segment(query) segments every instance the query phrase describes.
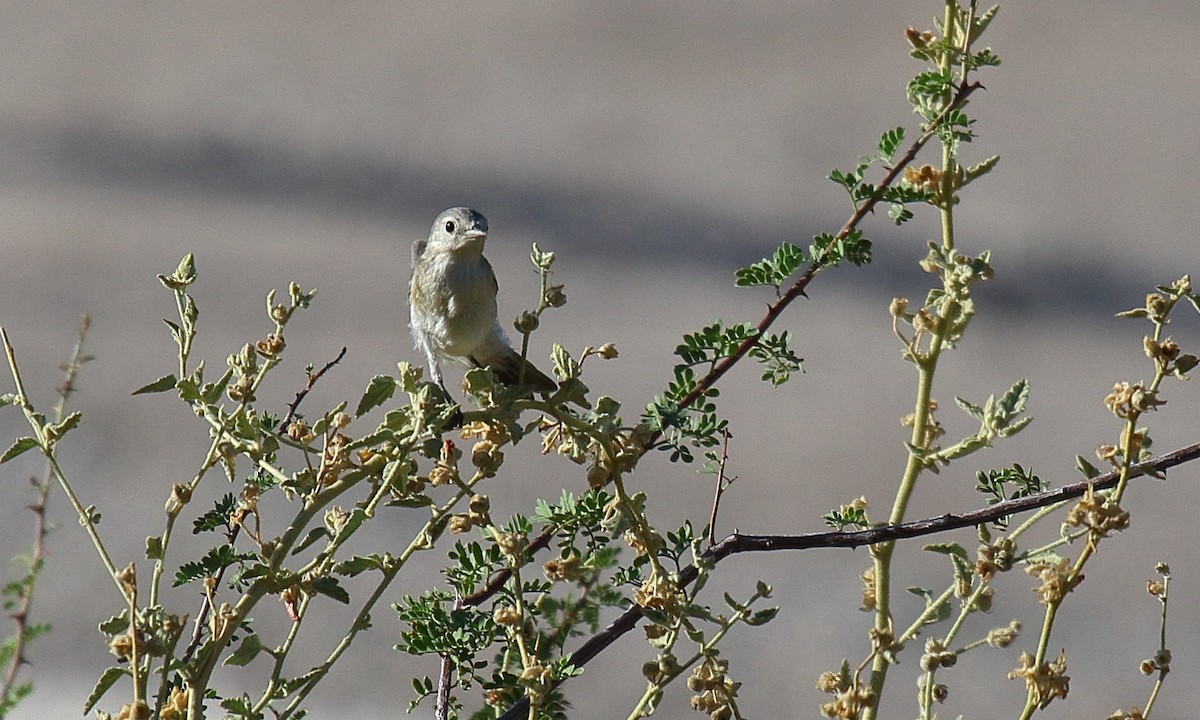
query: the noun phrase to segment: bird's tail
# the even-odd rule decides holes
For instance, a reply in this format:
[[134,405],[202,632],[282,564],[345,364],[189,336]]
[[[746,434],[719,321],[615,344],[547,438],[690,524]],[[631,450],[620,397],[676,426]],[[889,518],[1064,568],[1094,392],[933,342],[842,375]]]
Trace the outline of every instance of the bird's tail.
[[[542,393],[553,393],[558,387],[554,380],[539,370],[527,360],[523,360],[518,352],[506,345],[496,345],[484,353],[474,355],[470,358],[477,366],[490,368],[496,380],[504,384],[529,386]],[[522,364],[525,370],[522,377]]]

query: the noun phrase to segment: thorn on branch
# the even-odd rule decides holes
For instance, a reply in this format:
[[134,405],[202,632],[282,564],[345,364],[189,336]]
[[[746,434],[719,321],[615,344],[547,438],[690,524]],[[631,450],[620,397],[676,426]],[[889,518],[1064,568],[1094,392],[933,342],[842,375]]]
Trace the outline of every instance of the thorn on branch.
[[337,356],[326,364],[316,373],[310,373],[307,380],[306,386],[297,392],[293,400],[288,406],[288,410],[276,429],[278,434],[286,433],[286,429],[295,416],[299,406],[304,399],[323,375],[342,360],[348,350],[344,345]]
[[[746,552],[762,552],[811,549],[819,547],[860,547],[985,524],[998,518],[1055,504],[1083,495],[1089,488],[1102,489],[1114,487],[1120,479],[1120,471],[1115,470],[1100,476],[1051,490],[998,503],[979,510],[958,514],[947,514],[934,518],[894,525],[877,526],[866,530],[849,532],[841,531],[795,535],[765,535],[759,536],[732,534],[703,553],[714,565],[729,556]],[[634,604],[602,631],[594,635],[572,654],[569,663],[580,669],[635,626],[642,617],[642,608]],[[1130,477],[1154,476],[1168,469],[1200,458],[1200,442],[1129,467]],[[523,698],[507,709],[497,720],[518,720],[528,714],[528,698]],[[699,576],[696,567],[690,564],[679,573],[677,583],[680,588],[690,585]]]

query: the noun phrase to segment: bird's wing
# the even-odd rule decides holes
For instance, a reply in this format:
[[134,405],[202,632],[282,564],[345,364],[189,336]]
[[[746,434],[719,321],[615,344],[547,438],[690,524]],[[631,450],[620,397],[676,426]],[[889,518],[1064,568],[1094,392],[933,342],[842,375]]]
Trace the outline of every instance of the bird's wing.
[[418,261],[422,256],[426,248],[428,240],[424,239],[418,239],[413,242],[411,252],[411,265],[415,267]]
[[481,257],[481,260],[484,267],[494,295],[498,292],[498,283],[494,272],[490,264],[485,257]]
[[554,380],[539,370],[531,363],[524,359],[512,348],[504,344],[494,343],[467,358],[477,367],[490,367],[496,380],[504,384],[515,385],[523,377],[523,384],[543,393],[553,393],[558,387]]

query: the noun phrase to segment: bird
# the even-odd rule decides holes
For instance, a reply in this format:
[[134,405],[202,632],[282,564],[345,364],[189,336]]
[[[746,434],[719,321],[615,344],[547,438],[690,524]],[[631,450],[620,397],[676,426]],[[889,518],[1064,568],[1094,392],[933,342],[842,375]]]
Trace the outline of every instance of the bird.
[[409,291],[411,332],[415,347],[425,355],[432,378],[448,396],[440,365],[444,361],[470,367],[489,367],[496,381],[510,385],[525,385],[545,394],[554,393],[557,383],[520,356],[510,345],[497,317],[498,282],[491,266],[483,254],[488,228],[487,219],[475,210],[465,207],[451,207],[437,216],[426,239],[417,239],[412,246]]

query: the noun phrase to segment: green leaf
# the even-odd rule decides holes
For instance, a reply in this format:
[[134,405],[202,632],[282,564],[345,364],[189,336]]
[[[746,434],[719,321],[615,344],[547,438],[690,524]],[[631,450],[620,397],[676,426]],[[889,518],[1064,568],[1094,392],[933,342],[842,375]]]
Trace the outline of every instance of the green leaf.
[[779,608],[773,607],[756,611],[743,621],[748,625],[753,626],[759,626],[771,621],[778,615]]
[[983,408],[957,396],[954,399],[959,408],[976,419],[982,420],[984,416],[984,412]]
[[39,443],[35,438],[29,437],[18,437],[0,458],[0,463],[6,462],[36,447],[39,447]]
[[177,384],[177,379],[173,374],[169,374],[158,379],[133,391],[130,395],[135,395],[163,392],[174,389]]
[[246,720],[250,718],[252,704],[247,695],[240,698],[229,698],[223,699],[220,703],[220,707],[226,710],[237,714],[237,716]]
[[371,380],[367,388],[360,399],[355,411],[355,417],[360,417],[370,410],[381,405],[392,397],[397,387],[395,379],[386,375],[376,375]]
[[[814,262],[822,267],[834,267],[838,265],[844,260],[856,266],[860,266],[869,263],[871,259],[872,244],[870,240],[863,237],[861,230],[853,230],[843,238],[826,233],[815,235],[809,250]],[[874,192],[873,187],[867,196]]]
[[971,582],[973,575],[974,565],[969,558],[965,549],[957,543],[936,543],[923,546],[923,550],[949,555],[954,569],[956,578],[965,582]]
[[316,542],[322,539],[329,539],[329,531],[323,526],[314,527],[302,540],[300,540],[291,554],[295,555],[302,552]]
[[934,599],[934,595],[931,590],[915,586],[911,586],[905,589],[910,593],[926,599],[927,604]]
[[799,247],[791,243],[784,242],[776,250],[772,258],[764,259],[749,266],[738,269],[735,273],[735,284],[742,287],[766,285],[774,287],[778,292],[783,283],[802,265],[808,261]]
[[10,404],[14,403],[16,399],[15,395],[11,393],[0,394],[0,408]]
[[59,423],[47,425],[44,430],[44,434],[47,438],[60,439],[68,432],[78,426],[82,413],[77,411],[72,413],[66,418]]
[[350,514],[335,540],[343,540],[357,530],[367,518],[366,512],[360,508],[355,508]]
[[386,502],[384,506],[391,507],[421,508],[430,506],[434,504],[430,497],[422,494],[393,499]]
[[224,568],[237,563],[256,558],[254,553],[238,553],[233,545],[225,544],[211,549],[200,561],[185,563],[178,570],[173,581],[173,586],[179,586],[207,576],[214,575]]
[[533,243],[530,258],[534,266],[539,270],[549,270],[555,259],[555,253],[551,251],[542,251],[535,242]]
[[949,69],[945,73],[930,70],[919,74],[910,81],[907,88],[909,99],[919,98],[921,96],[932,96],[939,97],[951,88],[953,83],[953,78]]
[[348,593],[340,584],[336,578],[326,576],[314,579],[311,584],[312,590],[317,593],[324,595],[344,604],[349,604],[350,598]]
[[829,172],[828,178],[832,181],[844,187],[850,191],[857,185],[861,178],[855,173],[844,173],[837,168]]
[[385,565],[382,557],[376,554],[365,556],[355,556],[336,565],[333,571],[340,575],[352,577],[367,571],[377,569],[382,570]]
[[1093,479],[1101,474],[1099,470],[1087,460],[1083,457],[1078,455],[1076,457],[1076,469],[1087,479]]
[[889,206],[888,217],[897,225],[901,225],[914,217],[913,212],[900,204],[893,203]]
[[967,65],[972,68],[991,67],[998,66],[1002,63],[1000,57],[993,52],[990,48],[985,48],[977,53],[967,56]]
[[415,694],[420,695],[429,694],[433,692],[433,684],[431,679],[427,676],[422,679],[416,678],[412,678],[412,686]]
[[106,636],[111,637],[123,632],[129,627],[128,610],[124,610],[120,613],[101,622],[98,626],[99,631]]
[[157,560],[163,559],[163,549],[161,536],[152,536],[146,538],[146,549],[145,554],[148,559]]
[[883,161],[887,162],[891,161],[895,153],[903,141],[905,136],[905,131],[904,127],[897,127],[883,133],[878,145],[879,156]]
[[1027,379],[1021,379],[1014,384],[1005,394],[999,402],[1000,410],[1006,418],[1021,412],[1024,410],[1029,396],[1029,384]]
[[257,562],[248,566],[244,566],[243,570],[238,572],[236,577],[239,582],[250,581],[265,576],[271,572],[270,567],[264,563]]
[[1009,437],[1019,432],[1032,422],[1033,418],[1031,417],[1026,417],[1018,419],[1014,422],[1010,423],[1007,427],[999,429],[996,433],[1001,437]]
[[226,493],[222,498],[214,503],[214,509],[197,518],[193,522],[193,534],[198,534],[202,532],[210,532],[222,528],[229,528],[229,518],[235,504],[233,493]]
[[973,41],[978,39],[988,27],[999,9],[999,5],[994,5],[975,17],[973,24],[973,28],[971,32],[971,40]]
[[121,667],[110,667],[103,672],[85,703],[83,710],[83,715],[89,714],[93,708],[118,679],[131,673],[126,669]]
[[653,624],[668,627],[672,624],[668,615],[661,611],[647,607],[642,610],[643,617],[649,622]]
[[981,162],[966,169],[963,186],[990,172],[998,163],[1000,159],[999,155],[994,155]]
[[[170,328],[174,342],[178,345],[182,346],[183,342],[183,332],[178,324],[167,319],[163,318],[163,322]],[[165,276],[159,275],[160,280]]]
[[8,713],[23,701],[27,697],[32,693],[33,687],[32,681],[27,681],[10,688],[5,696],[0,698],[0,718],[6,717]]
[[[215,383],[206,383],[201,386],[200,391],[200,399],[207,404],[214,404],[220,399],[233,375],[233,368],[227,368],[225,372],[219,380]],[[195,375],[202,377],[203,362],[197,368]]]
[[951,556],[956,556],[965,561],[969,560],[966,550],[962,546],[957,543],[935,543],[924,545],[922,549],[928,551]]
[[759,343],[751,349],[750,355],[765,366],[760,378],[776,387],[788,381],[793,372],[803,372],[803,359],[796,355],[789,347],[791,338],[790,332],[786,331],[778,336],[771,333],[763,333]]
[[1060,565],[1063,560],[1062,556],[1047,549],[1045,552],[1032,553],[1018,560],[1024,564],[1031,565],[1043,564],[1050,565]]
[[557,343],[553,345],[552,354],[551,353],[555,375],[561,380],[566,380],[579,377],[581,369],[578,363],[564,347]]
[[259,638],[256,634],[251,634],[244,638],[236,650],[223,661],[223,665],[229,666],[242,667],[246,665],[250,662],[261,652],[265,649]]
[[203,398],[199,384],[192,378],[182,378],[177,383],[180,398],[186,402],[191,403],[196,403]]

